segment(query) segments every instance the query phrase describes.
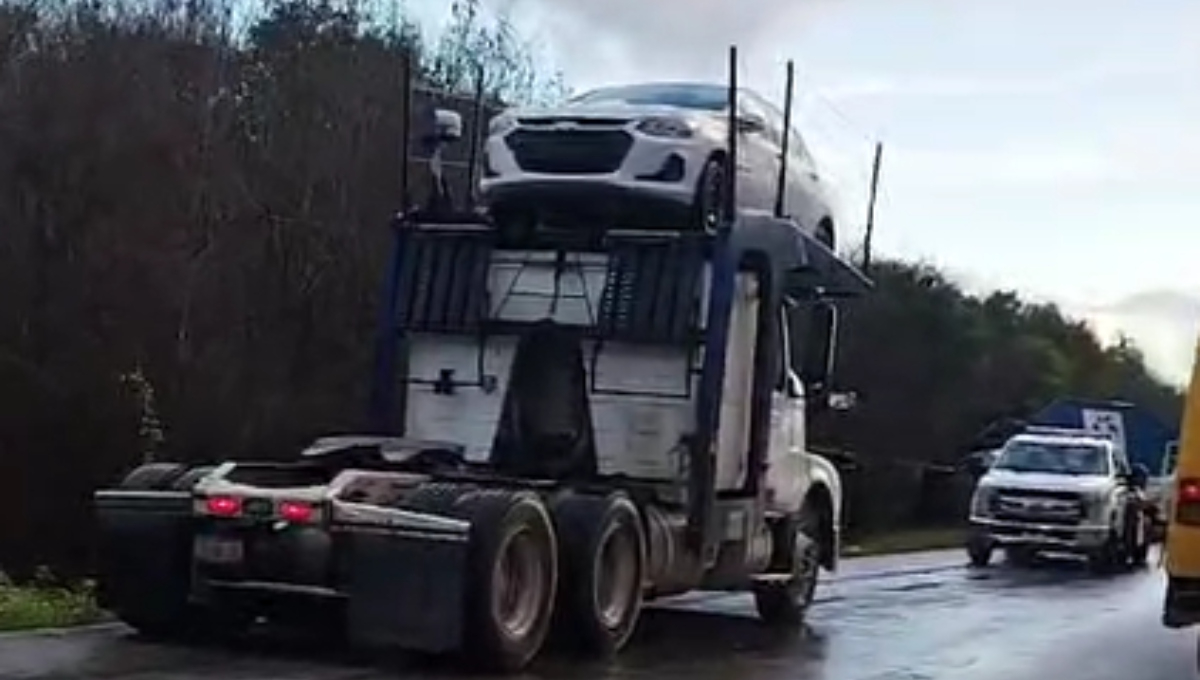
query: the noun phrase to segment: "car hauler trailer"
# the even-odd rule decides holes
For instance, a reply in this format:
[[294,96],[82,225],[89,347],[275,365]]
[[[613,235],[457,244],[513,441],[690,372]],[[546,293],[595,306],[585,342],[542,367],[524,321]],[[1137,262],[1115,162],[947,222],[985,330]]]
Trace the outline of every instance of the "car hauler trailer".
[[[291,463],[229,461],[210,469],[158,463],[137,468],[116,488],[96,492],[100,532],[100,595],[104,606],[144,633],[178,637],[197,626],[233,631],[262,616],[283,618],[307,605],[323,607],[351,643],[433,653],[454,652],[496,670],[518,670],[537,656],[552,626],[562,628],[588,652],[611,653],[629,640],[644,601],[697,589],[751,591],[766,623],[798,625],[811,601],[819,567],[836,568],[842,488],[835,466],[806,448],[806,420],[837,402],[829,392],[840,299],[867,291],[866,277],[787,219],[774,214],[735,212],[733,181],[726,185],[724,218],[714,230],[624,231],[607,224],[592,231],[512,233],[481,215],[409,211],[395,219],[395,249],[385,287],[374,402],[375,432],[318,440]],[[439,112],[439,135],[453,140],[462,120]],[[730,49],[730,110],[736,112],[736,49]],[[738,131],[730,119],[729,177],[735,176]]]

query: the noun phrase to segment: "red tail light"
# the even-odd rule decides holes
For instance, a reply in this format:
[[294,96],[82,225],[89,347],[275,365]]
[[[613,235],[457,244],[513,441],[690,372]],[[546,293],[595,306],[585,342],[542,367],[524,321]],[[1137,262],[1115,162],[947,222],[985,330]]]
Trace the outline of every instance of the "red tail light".
[[1176,489],[1176,496],[1174,500],[1176,520],[1182,524],[1200,526],[1200,479],[1192,478],[1179,479]]
[[241,514],[242,507],[240,498],[231,496],[211,496],[206,499],[205,504],[205,508],[208,515],[223,517],[235,517]]
[[1178,497],[1181,502],[1200,502],[1200,480],[1196,479],[1181,479],[1178,485]]
[[281,501],[278,506],[278,513],[281,519],[294,523],[307,523],[312,521],[315,514],[315,510],[313,506],[307,503],[294,501]]

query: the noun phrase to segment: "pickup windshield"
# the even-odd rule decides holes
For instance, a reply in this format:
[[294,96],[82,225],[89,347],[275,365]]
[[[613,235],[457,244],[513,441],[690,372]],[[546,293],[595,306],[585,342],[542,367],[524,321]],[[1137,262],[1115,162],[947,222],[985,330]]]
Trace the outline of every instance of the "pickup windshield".
[[1002,451],[992,469],[1005,470],[1017,472],[1035,472],[1076,475],[1106,475],[1110,472],[1108,455],[1105,449],[1093,444],[1019,441],[1009,443]]

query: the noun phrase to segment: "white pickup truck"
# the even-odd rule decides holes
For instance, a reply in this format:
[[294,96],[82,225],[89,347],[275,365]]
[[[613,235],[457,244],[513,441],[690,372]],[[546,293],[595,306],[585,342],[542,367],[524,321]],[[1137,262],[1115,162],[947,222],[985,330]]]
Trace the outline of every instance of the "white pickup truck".
[[971,502],[970,517],[971,529],[966,546],[972,565],[987,566],[996,547],[1003,547],[1009,560],[1020,565],[1031,561],[1040,552],[1072,553],[1086,556],[1094,569],[1103,571],[1145,563],[1149,545],[1149,521],[1144,492],[1148,472],[1141,466],[1131,466],[1123,451],[1109,439],[1091,432],[1050,428],[1031,428],[1009,439],[986,474],[979,481]]

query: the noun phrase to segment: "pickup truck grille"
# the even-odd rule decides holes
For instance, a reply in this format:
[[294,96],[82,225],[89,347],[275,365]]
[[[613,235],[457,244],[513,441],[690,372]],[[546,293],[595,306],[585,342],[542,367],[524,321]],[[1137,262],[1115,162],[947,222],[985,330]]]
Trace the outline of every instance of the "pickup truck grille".
[[632,145],[632,136],[623,130],[552,130],[518,129],[509,134],[505,141],[523,171],[551,174],[605,174],[618,171]]
[[1056,525],[1076,525],[1085,517],[1085,508],[1083,500],[1077,493],[1067,492],[1001,488],[993,496],[991,509],[995,519]]

